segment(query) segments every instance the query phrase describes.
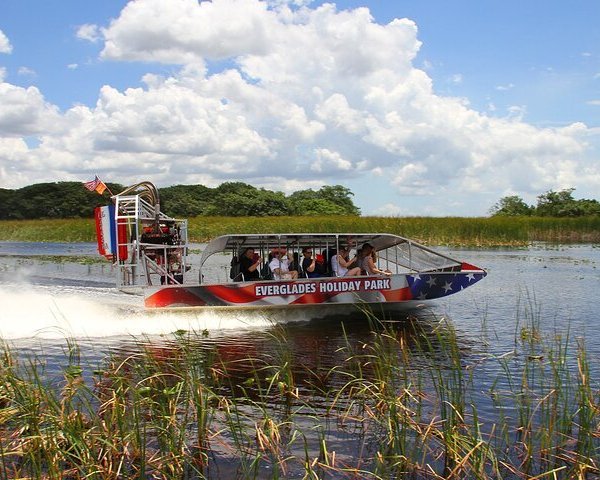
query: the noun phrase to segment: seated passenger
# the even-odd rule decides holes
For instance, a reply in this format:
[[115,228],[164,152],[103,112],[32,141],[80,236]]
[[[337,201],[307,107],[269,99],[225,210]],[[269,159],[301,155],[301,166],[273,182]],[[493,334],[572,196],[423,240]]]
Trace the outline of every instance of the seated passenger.
[[269,268],[273,274],[275,280],[286,280],[290,279],[294,280],[298,278],[298,272],[295,270],[289,270],[289,260],[288,256],[284,255],[280,250],[275,250],[272,252],[273,258],[269,264]]
[[240,272],[242,275],[244,281],[258,280],[260,278],[259,271],[260,264],[262,259],[258,254],[255,254],[255,250],[252,248],[246,248],[244,252],[240,258]]
[[294,252],[290,258],[288,254],[288,258],[290,259],[288,267],[289,267],[290,271],[295,270],[299,272],[300,270],[299,266],[302,266],[299,262],[299,256],[298,252]]
[[351,276],[357,276],[361,274],[361,268],[357,266],[351,267],[356,263],[357,257],[350,261],[348,255],[349,255],[349,251],[348,247],[341,245],[337,255],[332,256],[331,261],[332,269],[336,277]]
[[306,247],[302,250],[304,257],[302,261],[302,269],[305,274],[307,278],[317,278],[322,276],[322,275],[318,268],[316,258],[313,257],[313,251],[311,247]]
[[373,258],[374,249],[369,243],[365,243],[362,247],[357,258],[357,264],[360,269],[363,275],[386,275],[388,276],[392,274],[392,272],[388,270],[382,270],[377,267]]

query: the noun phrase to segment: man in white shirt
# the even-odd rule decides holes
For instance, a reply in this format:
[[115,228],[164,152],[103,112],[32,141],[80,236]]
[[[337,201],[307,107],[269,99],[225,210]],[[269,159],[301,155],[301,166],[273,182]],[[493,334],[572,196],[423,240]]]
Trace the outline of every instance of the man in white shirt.
[[274,280],[286,280],[290,279],[294,280],[298,278],[298,272],[295,270],[289,270],[289,258],[285,255],[279,250],[275,250],[272,252],[273,258],[269,264],[269,267],[274,276]]

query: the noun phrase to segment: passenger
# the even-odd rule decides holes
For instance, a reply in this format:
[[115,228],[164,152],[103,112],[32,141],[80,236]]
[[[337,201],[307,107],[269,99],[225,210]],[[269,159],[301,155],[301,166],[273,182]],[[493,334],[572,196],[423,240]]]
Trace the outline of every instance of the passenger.
[[308,278],[316,278],[324,276],[318,271],[317,264],[316,258],[313,257],[313,249],[309,247],[305,247],[302,252],[303,252],[304,257],[302,261],[302,269]]
[[243,281],[257,280],[260,278],[259,269],[260,264],[262,259],[258,254],[255,254],[255,250],[252,248],[246,248],[240,259],[240,272],[243,277]]
[[333,256],[331,260],[331,263],[334,274],[338,277],[349,276],[357,276],[361,274],[361,268],[357,266],[351,267],[356,263],[357,257],[350,261],[349,258],[349,252],[348,247],[344,246],[340,246],[338,254]]
[[298,272],[295,270],[289,270],[289,257],[285,255],[279,250],[274,250],[272,253],[273,257],[272,261],[269,263],[269,267],[274,276],[274,280],[285,280],[290,279],[294,280],[298,278]]
[[293,270],[300,271],[299,267],[300,265],[298,252],[294,252],[291,259],[290,260],[288,267],[289,267],[290,271]]
[[377,267],[373,258],[374,248],[370,244],[366,243],[362,246],[359,255],[357,258],[357,263],[360,268],[363,275],[386,275],[388,276],[392,274],[392,272],[388,270],[382,270]]

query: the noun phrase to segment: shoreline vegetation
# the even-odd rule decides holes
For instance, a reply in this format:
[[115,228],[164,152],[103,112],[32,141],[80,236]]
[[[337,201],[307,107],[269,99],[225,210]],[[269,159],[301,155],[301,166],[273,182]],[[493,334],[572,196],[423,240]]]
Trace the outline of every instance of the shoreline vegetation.
[[[382,322],[366,311],[371,332],[358,339],[346,334],[340,341],[332,366],[302,355],[288,342],[285,327],[275,325],[268,333],[269,350],[251,352],[234,345],[218,347],[207,332],[176,332],[168,343],[137,342],[130,351],[112,353],[93,370],[81,362],[78,344],[69,339],[61,372],[47,380],[42,359],[21,360],[5,346],[0,365],[0,475],[4,478],[55,479],[146,478],[200,479],[209,478],[354,478],[377,479],[404,478],[446,479],[597,478],[600,443],[598,397],[583,340],[564,334],[544,335],[533,312],[515,326],[514,348],[504,354],[486,352],[485,342],[476,353],[465,345],[450,323],[442,318]],[[484,387],[474,376],[479,372],[488,380]]]
[[[189,219],[189,241],[201,243],[223,234],[311,232],[351,232],[355,233],[372,232],[390,233],[410,238],[427,245],[463,247],[524,247],[534,242],[563,243],[600,243],[600,216],[565,217],[503,216],[481,217],[366,217],[333,215],[327,216],[227,217],[198,216]],[[94,219],[87,218],[69,219],[7,220],[0,221],[0,241],[51,242],[96,242]]]

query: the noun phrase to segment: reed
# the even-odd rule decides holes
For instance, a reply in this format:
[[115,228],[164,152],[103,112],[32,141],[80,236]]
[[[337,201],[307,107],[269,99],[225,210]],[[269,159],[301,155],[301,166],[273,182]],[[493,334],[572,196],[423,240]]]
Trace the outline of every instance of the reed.
[[370,327],[359,335],[347,332],[333,344],[322,344],[335,352],[331,364],[321,364],[301,347],[291,345],[286,328],[276,325],[257,341],[255,350],[213,340],[203,332],[178,332],[162,344],[146,339],[108,355],[101,368],[91,369],[82,362],[76,341],[67,340],[66,357],[60,375],[48,374],[42,358],[23,359],[5,346],[0,359],[0,474],[1,478],[62,479],[162,478],[169,479],[235,478],[476,478],[585,478],[599,475],[600,423],[598,383],[593,379],[583,340],[571,338],[569,331],[549,333],[542,328],[540,312],[533,298],[520,305],[513,349],[503,355],[475,352],[446,319],[433,316],[397,321],[366,310],[362,313]]
[[[195,217],[190,219],[189,228],[191,240],[195,242],[204,242],[219,235],[230,234],[307,232],[352,232],[356,233],[383,232],[408,237],[429,245],[478,246],[521,246],[538,241],[558,243],[600,243],[600,217],[555,218],[549,217],[481,217],[477,218],[445,217],[375,217],[335,216],[311,217]],[[65,219],[61,220],[40,220],[0,221],[0,241],[92,242],[96,240],[93,219]]]

